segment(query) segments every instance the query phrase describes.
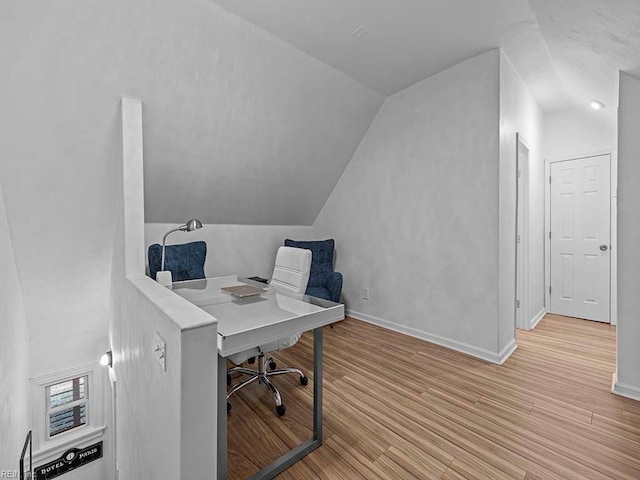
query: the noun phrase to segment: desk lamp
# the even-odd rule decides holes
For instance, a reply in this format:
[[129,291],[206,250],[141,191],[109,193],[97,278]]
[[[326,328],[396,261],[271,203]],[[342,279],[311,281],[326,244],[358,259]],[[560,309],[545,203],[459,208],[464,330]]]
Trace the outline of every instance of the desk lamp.
[[165,260],[166,238],[172,233],[177,231],[190,232],[202,228],[202,223],[197,219],[191,219],[183,225],[168,231],[163,237],[162,245],[161,270],[156,273],[156,281],[165,286],[170,286],[172,282],[171,271],[164,271],[165,265]]

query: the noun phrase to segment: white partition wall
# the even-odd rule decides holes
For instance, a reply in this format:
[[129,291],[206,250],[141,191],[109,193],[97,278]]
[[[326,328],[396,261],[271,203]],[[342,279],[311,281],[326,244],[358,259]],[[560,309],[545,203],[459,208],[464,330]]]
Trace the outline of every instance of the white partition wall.
[[[138,100],[122,99],[123,138],[122,175],[118,190],[119,214],[116,219],[112,271],[110,338],[113,355],[112,387],[116,397],[114,429],[116,433],[116,464],[120,478],[169,478],[176,479],[215,478],[216,466],[216,434],[217,323],[214,318],[155,282],[144,274],[144,230],[142,124],[142,105]],[[157,346],[164,347],[164,358],[158,357]]]

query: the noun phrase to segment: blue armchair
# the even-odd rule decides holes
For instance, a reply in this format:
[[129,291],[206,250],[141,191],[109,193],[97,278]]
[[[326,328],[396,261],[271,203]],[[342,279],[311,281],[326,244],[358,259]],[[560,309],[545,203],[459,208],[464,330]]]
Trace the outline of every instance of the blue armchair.
[[308,249],[312,251],[312,259],[310,275],[307,288],[305,293],[308,295],[325,299],[338,303],[339,302],[343,283],[343,278],[342,274],[333,270],[334,247],[335,241],[331,239],[320,241],[297,241],[286,238],[284,246]]
[[[204,266],[207,250],[206,242],[202,241],[197,241],[189,243],[176,245],[169,245],[165,247],[165,270],[172,271],[172,282],[188,280],[201,279],[205,278]],[[151,278],[155,279],[157,271],[161,269],[162,246],[158,244],[149,245],[148,252],[149,271]]]

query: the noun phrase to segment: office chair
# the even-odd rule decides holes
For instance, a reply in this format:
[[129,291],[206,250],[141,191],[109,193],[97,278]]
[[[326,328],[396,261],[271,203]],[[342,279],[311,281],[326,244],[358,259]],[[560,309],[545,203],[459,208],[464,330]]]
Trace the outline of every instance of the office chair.
[[[230,373],[240,373],[249,377],[232,386],[228,391],[227,399],[241,389],[257,380],[268,388],[273,396],[278,416],[284,415],[286,408],[282,401],[280,393],[268,377],[292,373],[297,374],[302,385],[307,385],[308,379],[301,370],[294,368],[276,368],[276,363],[271,357],[264,355],[271,352],[286,349],[296,344],[301,336],[301,332],[290,337],[281,339],[230,356],[229,360],[236,365],[227,371],[227,382],[230,383]],[[286,247],[280,247],[277,253],[274,270],[270,284],[277,291],[284,291],[302,295],[305,291],[308,283],[312,259],[311,250]],[[256,370],[239,365],[253,357],[258,357],[258,365]],[[232,407],[227,402],[227,411]]]
[[[169,245],[165,247],[165,270],[172,271],[172,282],[200,279],[205,278],[204,267],[207,251],[207,244],[203,240],[189,243],[174,245]],[[161,268],[162,246],[158,244],[149,245],[148,252],[149,274],[152,279],[156,279],[156,274]]]
[[338,272],[334,272],[333,262],[334,258],[334,240],[330,239],[321,241],[297,241],[286,238],[285,246],[312,250],[312,261],[309,281],[305,293],[308,295],[329,300],[339,304],[343,283],[343,278],[342,274]]

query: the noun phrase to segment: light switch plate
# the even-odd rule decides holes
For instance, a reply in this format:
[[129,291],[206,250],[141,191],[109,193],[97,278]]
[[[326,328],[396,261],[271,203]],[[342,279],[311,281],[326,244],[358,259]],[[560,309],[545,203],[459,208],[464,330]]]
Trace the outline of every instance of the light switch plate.
[[156,332],[154,343],[154,354],[157,360],[161,366],[163,371],[166,371],[166,343],[162,337]]

